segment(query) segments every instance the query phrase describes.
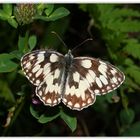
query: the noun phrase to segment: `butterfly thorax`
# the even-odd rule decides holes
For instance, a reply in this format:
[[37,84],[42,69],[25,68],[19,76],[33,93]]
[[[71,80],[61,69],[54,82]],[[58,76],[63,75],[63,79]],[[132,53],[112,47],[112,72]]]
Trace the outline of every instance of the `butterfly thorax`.
[[72,56],[71,51],[70,49],[66,55],[65,54],[65,59],[66,69],[70,69],[68,68],[71,66],[73,59],[73,54]]

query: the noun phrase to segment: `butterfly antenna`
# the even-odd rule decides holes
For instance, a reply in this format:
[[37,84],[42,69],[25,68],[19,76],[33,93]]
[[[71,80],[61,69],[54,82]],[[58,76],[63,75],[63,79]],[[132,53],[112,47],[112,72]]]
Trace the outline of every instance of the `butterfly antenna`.
[[62,43],[67,49],[68,47],[64,42],[60,36],[54,31],[51,31],[51,33],[55,34],[57,37]]
[[94,40],[91,38],[89,38],[85,40],[72,49],[71,52],[73,51],[88,41]]

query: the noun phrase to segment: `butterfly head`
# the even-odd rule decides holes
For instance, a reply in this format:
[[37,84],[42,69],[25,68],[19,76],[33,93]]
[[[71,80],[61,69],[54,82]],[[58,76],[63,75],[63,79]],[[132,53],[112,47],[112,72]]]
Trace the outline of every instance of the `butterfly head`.
[[65,58],[70,59],[74,58],[73,57],[72,52],[71,54],[71,50],[68,50],[68,52],[65,56]]

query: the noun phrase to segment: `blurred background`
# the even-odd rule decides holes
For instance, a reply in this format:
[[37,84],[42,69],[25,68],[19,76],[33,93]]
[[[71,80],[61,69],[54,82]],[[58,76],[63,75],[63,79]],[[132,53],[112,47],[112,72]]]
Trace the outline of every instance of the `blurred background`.
[[[0,7],[0,135],[3,136],[140,136],[140,64],[140,12],[139,5],[131,4],[1,4]],[[73,111],[63,105],[62,103],[55,107],[48,107],[43,105],[34,94],[35,88],[25,77],[21,70],[20,59],[24,54],[30,51],[38,49],[53,49],[63,54],[67,53],[68,49],[72,49],[88,38],[93,38],[93,41],[89,41],[74,50],[73,55],[75,56],[88,56],[102,59],[103,60],[108,61],[124,72],[126,79],[124,83],[116,90],[103,96],[97,96],[95,104],[81,111]],[[55,31],[62,39],[67,44],[68,48],[65,47],[56,35],[52,34],[51,31]]]

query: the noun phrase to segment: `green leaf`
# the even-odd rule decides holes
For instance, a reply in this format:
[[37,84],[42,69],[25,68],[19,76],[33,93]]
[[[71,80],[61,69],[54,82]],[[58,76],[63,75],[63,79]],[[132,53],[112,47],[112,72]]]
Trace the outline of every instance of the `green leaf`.
[[134,79],[134,81],[138,84],[140,84],[140,68],[138,66],[134,65],[131,66],[125,69],[127,70],[125,71],[130,77]]
[[46,7],[45,12],[45,14],[48,16],[51,14],[54,8],[54,4],[46,4],[45,9]]
[[42,123],[46,123],[50,122],[60,116],[60,113],[57,114],[53,116],[48,116],[45,114],[43,114],[39,117],[38,122]]
[[19,36],[18,43],[18,47],[19,51],[23,52],[25,44],[25,37],[23,37]]
[[127,19],[123,21],[124,20],[119,19],[117,21],[116,19],[114,23],[114,21],[110,22],[107,24],[107,28],[108,28],[117,32],[119,31],[120,32],[136,32],[140,31],[139,21],[137,20],[129,20]]
[[0,9],[0,19],[5,20],[6,20],[10,17],[5,13],[6,12]]
[[127,125],[132,123],[134,119],[135,115],[135,113],[132,109],[128,108],[126,109],[121,110],[120,115],[120,120],[123,125]]
[[128,58],[126,58],[124,62],[125,65],[129,66],[134,65],[134,63],[132,59]]
[[15,28],[19,27],[18,26],[18,22],[17,24],[16,20],[11,17],[11,18],[8,19],[8,23]]
[[13,57],[12,55],[8,54],[0,54],[0,72],[10,72],[16,69],[18,65],[10,59],[14,58]]
[[25,35],[25,37],[23,37],[19,36],[18,43],[18,48],[20,52],[25,53],[29,51],[28,44],[29,34],[28,30]]
[[8,85],[6,81],[2,80],[0,80],[0,97],[4,97],[4,99],[10,102],[14,102],[13,103],[15,102],[14,94],[12,94],[11,90]]
[[124,131],[122,135],[125,136],[140,136],[140,121],[137,122],[130,127]]
[[12,55],[19,60],[20,60],[23,54],[18,50],[15,50],[9,53]]
[[134,82],[131,78],[127,76],[125,80],[125,84],[127,89],[129,93],[132,92],[134,92],[134,89],[139,90],[140,90],[140,89],[139,85]]
[[63,17],[67,16],[70,12],[66,9],[62,7],[61,7],[57,9],[48,17],[39,15],[37,15],[33,18],[36,19],[40,19],[46,21],[54,21]]
[[58,19],[66,16],[69,15],[70,12],[65,8],[63,7],[61,7],[57,9],[49,16],[50,20],[51,18],[53,22],[54,21]]
[[140,42],[139,44],[138,40],[134,39],[127,39],[129,40],[125,40],[124,43],[127,43],[124,49],[124,52],[128,54],[129,55],[133,56],[135,58],[140,59]]
[[8,16],[9,14],[9,18],[12,14],[12,4],[3,4],[3,10]]
[[42,14],[45,7],[45,4],[37,4],[36,7],[38,16],[39,15],[41,15]]
[[111,15],[113,16],[111,17],[120,18],[133,16],[136,17],[140,17],[140,15],[139,11],[138,11],[131,9],[125,8],[121,9],[119,8],[115,8],[112,12]]
[[30,112],[34,118],[35,117],[37,120],[40,116],[39,114],[38,111],[35,110],[31,104],[30,107]]
[[60,113],[60,117],[62,118],[72,131],[73,132],[74,132],[77,126],[77,119],[74,117],[68,115],[61,110]]
[[121,93],[122,100],[122,104],[125,109],[129,109],[128,108],[129,101],[128,98],[124,93],[122,89],[121,90],[120,94]]
[[31,50],[35,47],[37,40],[36,36],[35,35],[31,35],[33,36],[30,36],[28,42],[30,49]]

